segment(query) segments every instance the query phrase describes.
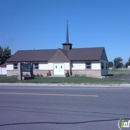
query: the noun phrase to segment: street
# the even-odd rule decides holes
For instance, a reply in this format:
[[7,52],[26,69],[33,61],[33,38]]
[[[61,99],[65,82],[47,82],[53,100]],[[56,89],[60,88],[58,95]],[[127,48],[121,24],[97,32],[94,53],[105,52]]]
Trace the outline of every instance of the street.
[[102,88],[98,87],[69,87],[64,87],[58,86],[60,87],[46,86],[48,87],[42,86],[0,86],[0,130],[119,130],[117,125],[119,119],[124,118],[130,118],[130,88],[118,88],[106,87]]

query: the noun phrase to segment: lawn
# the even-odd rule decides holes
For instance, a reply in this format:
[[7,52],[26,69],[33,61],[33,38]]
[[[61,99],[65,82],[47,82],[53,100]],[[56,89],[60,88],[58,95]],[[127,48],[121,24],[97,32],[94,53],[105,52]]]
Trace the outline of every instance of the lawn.
[[118,75],[130,75],[130,70],[118,70],[114,69],[116,70],[109,70],[108,72],[109,74]]
[[13,83],[18,82],[17,77],[15,76],[5,77],[7,76],[0,76],[0,83]]
[[79,83],[77,84],[82,83],[97,84],[106,84],[110,83],[108,84],[115,83],[124,83],[124,81],[119,80],[115,79],[105,78],[98,78],[82,77],[36,77],[33,79],[26,80],[20,81],[16,79],[18,78],[14,76],[8,77],[1,76],[0,78],[0,82],[3,83]]

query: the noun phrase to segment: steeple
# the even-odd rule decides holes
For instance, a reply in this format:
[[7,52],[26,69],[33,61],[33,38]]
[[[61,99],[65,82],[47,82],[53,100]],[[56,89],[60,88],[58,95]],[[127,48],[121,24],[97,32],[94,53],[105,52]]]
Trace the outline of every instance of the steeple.
[[66,33],[66,43],[69,43],[69,37],[68,24],[68,20],[67,20]]
[[69,32],[68,25],[68,21],[67,19],[66,32],[66,42],[62,44],[63,46],[64,51],[65,50],[69,50],[72,49],[72,45],[73,44],[69,43]]

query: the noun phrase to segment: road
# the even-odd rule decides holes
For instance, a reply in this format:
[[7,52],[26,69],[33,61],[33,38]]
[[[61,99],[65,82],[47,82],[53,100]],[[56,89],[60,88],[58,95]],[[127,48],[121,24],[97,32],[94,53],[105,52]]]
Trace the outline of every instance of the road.
[[0,86],[0,130],[119,130],[117,126],[118,120],[121,118],[130,118],[130,88],[114,88],[110,87],[105,88],[87,87],[53,87],[49,86],[45,87],[35,86]]

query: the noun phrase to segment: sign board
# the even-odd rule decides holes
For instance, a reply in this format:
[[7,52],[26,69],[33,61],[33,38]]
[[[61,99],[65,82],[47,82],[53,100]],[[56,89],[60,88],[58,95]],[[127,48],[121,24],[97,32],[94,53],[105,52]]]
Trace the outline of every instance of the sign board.
[[31,64],[29,63],[22,63],[22,67],[21,65],[22,69],[22,72],[31,72]]

